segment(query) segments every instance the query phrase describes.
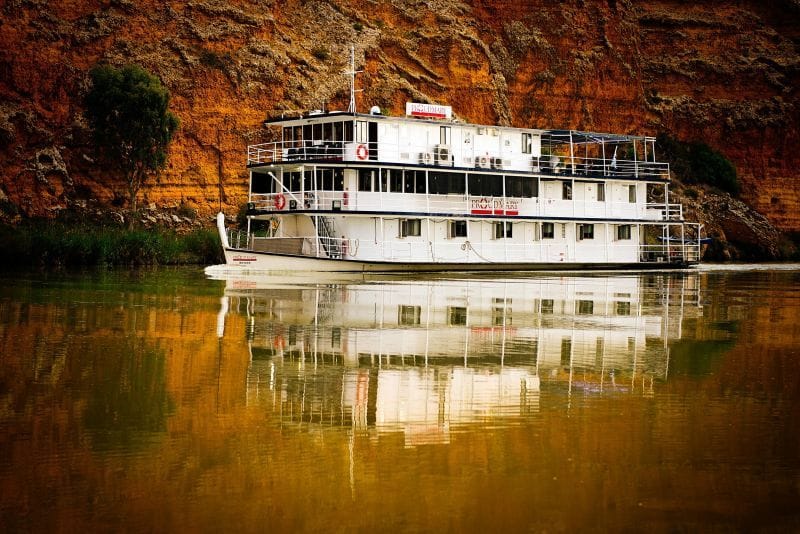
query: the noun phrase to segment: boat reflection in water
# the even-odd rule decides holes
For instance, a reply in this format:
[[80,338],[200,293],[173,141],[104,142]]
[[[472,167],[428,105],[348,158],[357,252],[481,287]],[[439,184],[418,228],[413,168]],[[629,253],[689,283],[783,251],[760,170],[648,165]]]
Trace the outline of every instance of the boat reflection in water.
[[578,398],[625,394],[648,395],[669,376],[669,342],[680,338],[683,316],[700,313],[696,274],[651,274],[623,276],[559,276],[504,280],[470,279],[366,281],[303,285],[270,284],[251,278],[228,276],[220,319],[220,336],[226,312],[246,315],[251,364],[248,372],[247,399],[277,413],[282,423],[331,425],[378,432],[404,432],[406,446],[449,442],[451,432],[465,425],[512,424],[520,418],[530,418],[543,409],[568,407]]

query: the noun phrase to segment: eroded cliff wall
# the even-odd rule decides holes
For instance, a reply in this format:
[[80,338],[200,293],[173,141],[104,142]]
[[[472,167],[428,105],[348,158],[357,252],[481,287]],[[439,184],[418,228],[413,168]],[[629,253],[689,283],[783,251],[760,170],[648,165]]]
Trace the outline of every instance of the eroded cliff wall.
[[376,104],[398,115],[407,100],[447,103],[465,121],[652,134],[668,130],[682,140],[703,140],[725,153],[736,165],[744,185],[743,198],[783,230],[800,231],[798,104],[800,5],[796,0],[717,2],[591,0],[562,2],[479,0],[392,1],[346,0],[329,1],[194,0],[185,2],[66,0],[8,0],[0,9],[0,195],[28,214],[46,214],[77,201],[119,202],[125,187],[96,163],[81,110],[89,70],[98,60],[115,64],[138,63],[161,78],[173,96],[172,107],[183,123],[172,147],[169,167],[143,190],[144,202],[164,206],[185,204],[209,213],[221,207],[234,212],[245,199],[245,145],[266,140],[261,120],[282,111],[347,107],[349,80],[344,75],[350,43],[356,46],[360,111]]

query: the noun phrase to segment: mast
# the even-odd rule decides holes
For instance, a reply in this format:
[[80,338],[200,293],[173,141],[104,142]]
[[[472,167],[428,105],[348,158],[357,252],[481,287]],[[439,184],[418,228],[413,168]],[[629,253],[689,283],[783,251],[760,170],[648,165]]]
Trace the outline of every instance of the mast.
[[348,109],[348,113],[356,113],[356,109],[355,92],[360,92],[355,89],[355,75],[361,71],[356,71],[355,68],[354,45],[351,45],[350,58],[350,70],[344,73],[350,76],[350,101]]

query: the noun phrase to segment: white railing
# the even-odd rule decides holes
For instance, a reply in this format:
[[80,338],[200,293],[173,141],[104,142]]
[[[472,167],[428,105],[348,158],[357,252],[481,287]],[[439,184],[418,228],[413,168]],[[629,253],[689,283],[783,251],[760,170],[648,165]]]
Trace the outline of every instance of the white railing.
[[400,145],[389,141],[362,143],[338,141],[290,141],[266,143],[248,146],[248,165],[278,164],[300,162],[365,162],[424,165],[436,168],[453,168],[498,171],[507,170],[529,172],[541,175],[560,175],[574,177],[631,179],[629,178],[669,179],[669,163],[657,162],[582,157],[578,156],[548,155],[534,157],[528,154],[506,153],[499,149],[492,152],[478,153],[471,143],[466,149],[460,146],[417,144]]
[[678,204],[643,204],[626,202],[569,200],[535,197],[521,198],[463,195],[434,195],[407,193],[386,193],[339,191],[286,191],[281,193],[250,194],[250,203],[253,210],[266,214],[275,214],[293,211],[346,211],[406,213],[411,217],[429,214],[461,216],[480,216],[489,215],[585,218],[589,220],[596,219],[634,219],[650,221],[682,221],[682,206]]

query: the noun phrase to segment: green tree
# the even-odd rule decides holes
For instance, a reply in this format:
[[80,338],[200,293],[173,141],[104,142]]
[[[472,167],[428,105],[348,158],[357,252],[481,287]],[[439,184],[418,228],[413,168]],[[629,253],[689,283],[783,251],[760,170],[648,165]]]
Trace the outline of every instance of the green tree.
[[111,168],[123,175],[127,184],[130,206],[134,212],[137,208],[137,195],[147,177],[156,173],[166,165],[168,145],[179,125],[179,119],[169,111],[170,94],[157,78],[136,65],[129,65],[119,69],[108,65],[97,65],[90,71],[91,87],[85,99],[87,117],[93,132],[94,142]]
[[697,183],[707,184],[729,192],[736,197],[740,193],[741,188],[735,166],[720,152],[701,142],[682,142],[667,134],[661,133],[657,139],[658,149],[669,162],[673,173],[683,182],[688,184]]

